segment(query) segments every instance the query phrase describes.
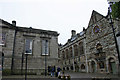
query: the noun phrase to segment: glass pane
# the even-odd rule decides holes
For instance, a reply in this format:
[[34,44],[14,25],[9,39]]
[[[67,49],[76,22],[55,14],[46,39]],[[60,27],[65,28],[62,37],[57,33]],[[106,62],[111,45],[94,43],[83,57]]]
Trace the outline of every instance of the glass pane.
[[25,53],[28,54],[32,54],[32,39],[26,39],[25,49]]
[[42,55],[48,55],[49,53],[49,42],[46,40],[42,40]]

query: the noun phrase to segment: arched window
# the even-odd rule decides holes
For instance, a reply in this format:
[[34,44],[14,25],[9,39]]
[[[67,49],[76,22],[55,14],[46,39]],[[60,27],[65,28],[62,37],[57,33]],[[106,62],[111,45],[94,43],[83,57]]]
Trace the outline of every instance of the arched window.
[[71,70],[73,70],[73,66],[71,66]]
[[76,45],[74,45],[74,55],[77,56],[78,56],[78,46]]
[[97,51],[97,53],[99,53],[104,52],[102,50],[102,46],[99,42],[96,47]]
[[67,67],[67,70],[69,70],[69,67]]
[[85,65],[83,63],[81,66],[81,69],[85,69]]
[[101,61],[99,63],[100,68],[104,68],[104,63],[105,62]]
[[83,42],[80,42],[79,45],[79,50],[80,54],[84,54],[84,51]]

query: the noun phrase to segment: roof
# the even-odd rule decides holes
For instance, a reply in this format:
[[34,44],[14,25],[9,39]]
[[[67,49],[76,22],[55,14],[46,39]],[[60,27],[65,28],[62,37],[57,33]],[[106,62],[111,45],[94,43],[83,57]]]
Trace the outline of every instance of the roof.
[[[0,25],[0,27],[4,28],[15,29],[18,31],[25,32],[32,33],[45,34],[57,36],[59,36],[59,35],[56,31],[52,31],[48,30],[36,29],[31,27],[27,28],[29,27],[25,27],[15,26],[9,23],[8,22],[1,19],[0,18],[0,23],[2,23],[2,25]],[[4,24],[4,25],[3,26],[3,24]]]

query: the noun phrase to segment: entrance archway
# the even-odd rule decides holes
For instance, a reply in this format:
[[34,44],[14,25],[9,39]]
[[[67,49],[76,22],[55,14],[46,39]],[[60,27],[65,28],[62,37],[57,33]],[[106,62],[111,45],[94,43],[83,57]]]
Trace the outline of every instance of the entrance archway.
[[96,65],[94,61],[92,61],[91,64],[91,69],[92,73],[96,72]]
[[109,65],[109,72],[113,74],[116,74],[117,72],[116,68],[117,70],[116,65],[114,58],[110,58],[108,59]]

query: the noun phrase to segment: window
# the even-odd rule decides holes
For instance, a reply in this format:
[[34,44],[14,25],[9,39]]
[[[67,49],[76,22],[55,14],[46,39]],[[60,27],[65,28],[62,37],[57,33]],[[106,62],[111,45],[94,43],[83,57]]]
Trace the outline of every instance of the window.
[[0,45],[4,46],[5,45],[6,35],[7,34],[3,33],[1,34],[0,35]]
[[69,49],[69,53],[71,58],[73,57],[72,48],[71,46]]
[[33,40],[30,38],[26,38],[25,43],[25,54],[32,54],[32,46]]
[[49,44],[48,40],[43,39],[42,42],[42,55],[49,55]]
[[62,52],[62,57],[63,61],[65,59],[65,55],[63,50]]
[[66,59],[68,59],[68,53],[69,55],[68,50],[68,49],[66,49]]
[[74,52],[75,56],[78,56],[78,50],[77,45],[74,45]]
[[84,54],[84,51],[83,42],[80,42],[79,44],[79,48],[80,54]]
[[99,62],[100,69],[103,68],[104,68],[104,62],[102,61]]
[[85,65],[83,63],[81,66],[81,69],[85,69]]
[[104,52],[102,50],[102,46],[99,42],[96,47],[97,51],[96,53]]

